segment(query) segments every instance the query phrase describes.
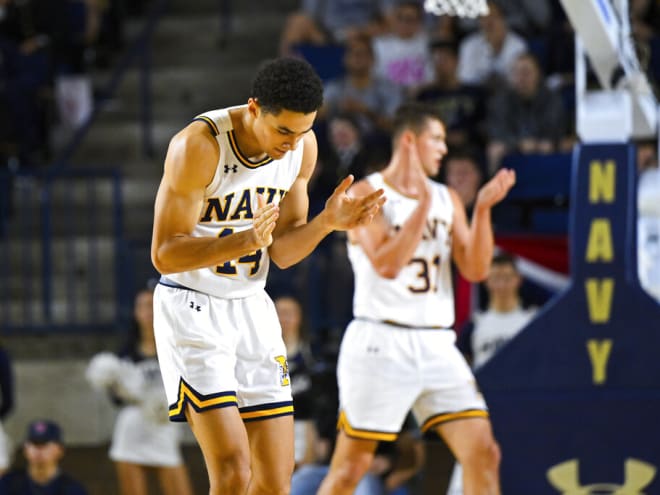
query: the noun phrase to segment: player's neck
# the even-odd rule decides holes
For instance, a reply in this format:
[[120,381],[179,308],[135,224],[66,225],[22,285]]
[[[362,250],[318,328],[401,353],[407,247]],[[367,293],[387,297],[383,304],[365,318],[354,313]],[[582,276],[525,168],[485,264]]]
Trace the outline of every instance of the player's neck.
[[520,307],[520,300],[516,297],[493,297],[489,306],[490,310],[500,313],[507,313],[511,312]]
[[248,158],[253,159],[263,158],[264,152],[259,146],[253,130],[253,126],[254,120],[250,113],[246,109],[242,109],[234,113],[230,113],[234,130],[234,134],[240,151]]
[[411,166],[408,162],[406,158],[397,152],[393,157],[389,165],[382,172],[385,182],[405,196],[417,197],[421,191],[418,190],[419,184],[417,177],[418,172],[412,170]]

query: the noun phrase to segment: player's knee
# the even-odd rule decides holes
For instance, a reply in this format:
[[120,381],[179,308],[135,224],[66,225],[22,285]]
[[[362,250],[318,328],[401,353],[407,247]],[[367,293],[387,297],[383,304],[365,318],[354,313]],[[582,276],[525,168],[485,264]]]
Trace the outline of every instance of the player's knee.
[[250,481],[251,473],[249,459],[244,456],[236,455],[226,457],[220,460],[215,464],[218,468],[209,469],[210,487],[210,495],[218,495],[226,493],[244,493]]
[[260,495],[288,495],[291,489],[290,478],[289,479],[273,480],[259,480],[251,479],[251,492]]
[[494,472],[498,470],[501,457],[500,449],[496,441],[489,435],[487,435],[477,441],[466,455],[466,459],[463,461],[464,465],[473,467],[483,471]]
[[337,484],[345,490],[351,487],[357,486],[370,467],[371,457],[351,460],[351,462],[346,462],[335,469],[335,479]]

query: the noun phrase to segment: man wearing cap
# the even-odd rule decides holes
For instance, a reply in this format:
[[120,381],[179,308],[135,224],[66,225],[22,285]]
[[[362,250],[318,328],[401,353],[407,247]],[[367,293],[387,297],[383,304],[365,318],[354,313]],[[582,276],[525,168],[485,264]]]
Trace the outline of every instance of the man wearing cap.
[[0,478],[0,495],[87,495],[87,491],[80,483],[61,471],[60,462],[64,454],[61,428],[55,422],[47,420],[36,420],[29,424],[23,450],[27,463],[25,468],[13,470]]

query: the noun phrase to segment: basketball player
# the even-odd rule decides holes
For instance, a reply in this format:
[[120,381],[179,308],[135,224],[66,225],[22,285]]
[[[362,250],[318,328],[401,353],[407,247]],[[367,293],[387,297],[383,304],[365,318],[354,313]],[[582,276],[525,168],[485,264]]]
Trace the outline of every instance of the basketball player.
[[276,311],[264,288],[270,259],[283,269],[305,258],[330,231],[348,229],[369,222],[384,200],[380,189],[362,197],[346,196],[353,177],[346,177],[337,187],[320,214],[307,223],[308,202],[307,185],[317,159],[317,144],[311,128],[322,99],[322,83],[308,63],[294,59],[277,59],[260,68],[246,105],[203,113],[173,138],[167,153],[163,176],[156,198],[151,260],[162,275],[154,297],[154,318],[158,355],[169,404],[170,420],[188,422],[203,452],[210,480],[210,494],[280,495],[288,493],[293,466],[293,410],[285,350]]
[[442,157],[447,153],[445,127],[429,108],[411,102],[400,108],[395,118],[393,134],[393,155],[387,167],[354,185],[350,194],[367,195],[383,188],[388,200],[371,224],[360,226],[348,232],[348,253],[355,273],[354,320],[349,324],[342,341],[338,364],[338,379],[340,398],[339,432],[330,470],[318,495],[342,495],[351,493],[369,466],[378,442],[395,440],[409,410],[413,412],[423,432],[433,431],[443,437],[465,469],[464,486],[466,495],[492,495],[500,493],[498,475],[499,450],[493,436],[484,400],[476,388],[472,372],[454,345],[455,333],[451,328],[454,318],[450,265],[452,257],[464,277],[471,281],[482,280],[488,272],[494,244],[490,216],[491,207],[503,199],[516,180],[513,171],[502,169],[480,189],[470,225],[457,192],[427,178],[437,175]]

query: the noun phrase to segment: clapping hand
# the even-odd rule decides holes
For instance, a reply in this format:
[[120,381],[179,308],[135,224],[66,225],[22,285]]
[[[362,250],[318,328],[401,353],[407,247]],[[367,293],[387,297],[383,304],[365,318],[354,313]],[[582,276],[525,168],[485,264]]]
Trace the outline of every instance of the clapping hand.
[[326,202],[324,213],[328,219],[328,223],[333,230],[347,230],[370,223],[380,207],[385,203],[384,189],[379,189],[366,195],[358,197],[354,197],[347,194],[347,191],[355,179],[350,175],[343,179]]
[[479,191],[476,206],[480,208],[490,208],[502,200],[513,186],[516,181],[516,176],[515,171],[508,169],[500,169]]
[[276,222],[279,216],[279,206],[272,203],[267,203],[265,197],[261,194],[257,194],[257,210],[255,211],[253,223],[253,230],[255,241],[259,248],[270,246],[273,242],[272,233],[276,225]]

